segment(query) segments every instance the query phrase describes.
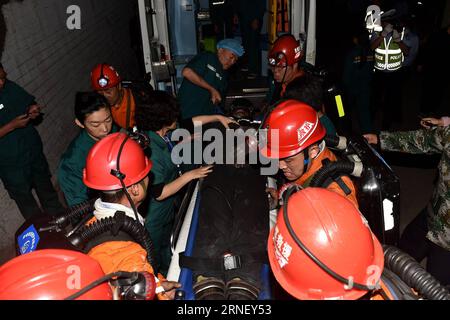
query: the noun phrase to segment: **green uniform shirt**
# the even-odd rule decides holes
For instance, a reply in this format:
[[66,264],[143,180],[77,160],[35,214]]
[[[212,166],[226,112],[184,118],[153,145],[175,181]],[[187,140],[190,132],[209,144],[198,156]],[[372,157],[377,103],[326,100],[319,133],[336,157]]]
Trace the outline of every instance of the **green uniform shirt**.
[[[30,123],[24,128],[19,128],[0,138],[0,165],[6,166],[11,165],[16,166],[26,164],[34,158],[31,156],[37,152],[42,152],[42,141],[36,129]],[[28,107],[34,103],[35,98],[14,82],[6,80],[4,87],[0,91],[0,126],[5,125],[15,118],[26,113]]]
[[60,187],[64,194],[68,206],[73,206],[81,203],[88,199],[88,189],[84,184],[82,180],[83,175],[83,171],[88,153],[91,148],[96,142],[93,138],[89,136],[86,130],[82,130],[79,134],[70,144],[66,151],[61,157],[57,172],[57,176]]
[[431,130],[420,130],[404,132],[380,132],[380,142],[381,148],[385,150],[405,152],[417,154],[424,153],[434,154],[438,153],[442,154],[438,167],[439,175],[430,203],[432,208],[429,212],[428,221],[428,230],[427,238],[434,243],[450,251],[450,126],[445,127],[441,127]]
[[330,136],[334,136],[337,135],[337,132],[335,127],[330,118],[326,115],[322,115],[319,119],[319,120],[322,125],[326,130],[326,134]]
[[[178,100],[181,107],[181,118],[185,119],[200,115],[208,115],[215,114],[216,106],[212,103],[209,91],[194,84],[185,78],[184,77],[178,95]],[[227,75],[220,62],[216,54],[208,52],[198,54],[186,66],[194,71],[221,94],[222,98],[222,102],[224,104],[227,85]]]
[[[177,197],[174,195],[162,201],[151,198],[148,210],[146,217],[145,226],[151,237],[154,245],[155,251],[159,255],[159,260],[162,270],[167,269],[170,262],[171,255],[170,248],[170,237],[173,225],[174,213],[174,201]],[[153,185],[160,184],[168,184],[177,178],[178,169],[173,163],[171,159],[171,154],[165,141],[159,135],[152,131],[146,131],[150,139],[151,153],[151,160],[153,164],[150,175],[152,179],[150,183]]]

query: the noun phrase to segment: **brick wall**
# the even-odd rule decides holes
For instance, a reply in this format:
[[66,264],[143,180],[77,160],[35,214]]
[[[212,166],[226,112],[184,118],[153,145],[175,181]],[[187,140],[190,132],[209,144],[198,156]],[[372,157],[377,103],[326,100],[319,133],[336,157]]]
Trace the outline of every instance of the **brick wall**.
[[[123,77],[130,78],[136,76],[138,69],[135,54],[130,48],[129,29],[129,21],[137,10],[136,0],[25,0],[21,2],[11,2],[3,7],[3,14],[6,21],[7,31],[2,61],[10,79],[22,86],[37,98],[37,102],[44,106],[44,120],[38,128],[44,144],[44,151],[49,162],[52,173],[54,173],[60,157],[77,132],[74,122],[73,107],[75,91],[89,90],[89,71],[96,63],[107,62],[115,65]],[[0,182],[0,264],[11,257],[15,230],[24,222],[13,200],[11,200]],[[66,12],[69,5],[78,5],[81,10],[81,30],[67,30],[66,21],[69,16]]]

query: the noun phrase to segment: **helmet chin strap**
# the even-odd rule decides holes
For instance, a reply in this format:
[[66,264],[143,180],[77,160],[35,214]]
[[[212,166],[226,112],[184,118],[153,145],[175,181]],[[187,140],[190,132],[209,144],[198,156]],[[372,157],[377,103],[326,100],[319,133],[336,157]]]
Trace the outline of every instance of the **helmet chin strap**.
[[308,166],[310,162],[309,151],[309,147],[307,148],[303,151],[304,159],[304,166],[306,167]]
[[285,53],[283,52],[281,52],[284,56],[286,63],[286,65],[284,67],[284,72],[283,77],[281,83],[282,85],[285,81],[286,75],[287,75],[288,63],[287,57]]
[[126,186],[124,182],[126,175],[121,172],[120,169],[120,159],[124,145],[130,137],[127,134],[127,136],[123,141],[119,149],[119,150],[116,162],[117,163],[116,170],[111,170],[111,174],[119,179],[123,190],[133,210],[135,217],[136,221],[139,222],[138,213],[136,206],[128,191]]

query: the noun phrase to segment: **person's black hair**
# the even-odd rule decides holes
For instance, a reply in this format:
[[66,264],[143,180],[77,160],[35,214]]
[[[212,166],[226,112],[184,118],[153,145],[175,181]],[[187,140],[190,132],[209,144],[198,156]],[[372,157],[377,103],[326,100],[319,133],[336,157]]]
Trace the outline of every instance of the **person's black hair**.
[[0,63],[0,69],[4,69],[4,68],[1,62]]
[[254,106],[252,102],[248,99],[244,98],[236,98],[231,104],[229,109],[230,116],[236,116],[235,112],[245,112],[250,118],[253,114],[254,110]]
[[136,124],[139,129],[147,131],[158,131],[167,126],[171,125],[178,120],[180,114],[180,110],[176,100],[174,97],[165,91],[156,90],[152,92],[144,95],[136,99]]
[[88,115],[99,110],[103,108],[109,108],[109,105],[106,99],[101,95],[95,92],[77,92],[75,98],[75,117],[83,124],[85,120]]
[[100,197],[102,202],[113,203],[120,203],[121,200],[126,196],[124,190],[122,189],[118,189],[120,190],[108,191],[104,191],[100,192]]
[[308,73],[305,73],[304,75],[296,78],[287,85],[285,93],[282,99],[292,99],[297,100],[306,104],[312,107],[317,111],[321,111],[323,104],[323,89],[322,82],[319,78]]

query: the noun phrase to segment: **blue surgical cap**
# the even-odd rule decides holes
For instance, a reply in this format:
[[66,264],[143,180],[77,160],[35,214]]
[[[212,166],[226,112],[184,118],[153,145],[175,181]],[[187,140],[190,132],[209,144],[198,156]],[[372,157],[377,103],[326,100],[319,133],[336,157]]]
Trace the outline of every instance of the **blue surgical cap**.
[[240,57],[244,54],[244,50],[240,42],[234,39],[228,38],[220,41],[217,45],[217,49],[223,48],[231,51],[239,57]]

